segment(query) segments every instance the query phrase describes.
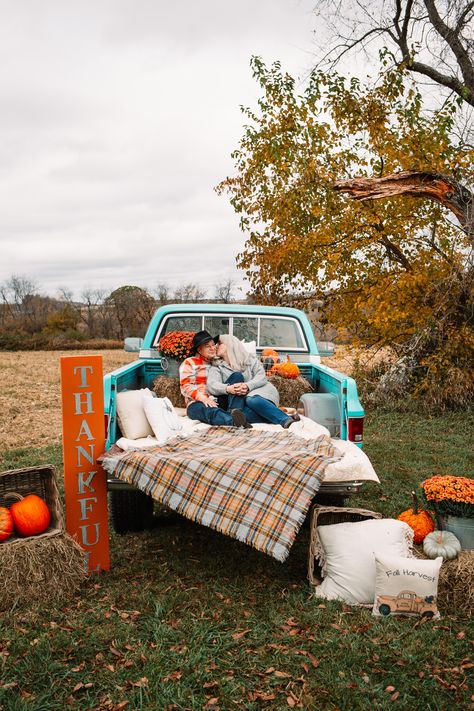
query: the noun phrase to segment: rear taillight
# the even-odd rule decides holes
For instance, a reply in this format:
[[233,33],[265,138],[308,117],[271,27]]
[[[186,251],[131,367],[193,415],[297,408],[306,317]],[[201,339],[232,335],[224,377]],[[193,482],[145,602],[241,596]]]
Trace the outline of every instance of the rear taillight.
[[356,418],[348,418],[348,439],[356,443],[360,443],[363,441],[363,437],[364,417],[360,417]]

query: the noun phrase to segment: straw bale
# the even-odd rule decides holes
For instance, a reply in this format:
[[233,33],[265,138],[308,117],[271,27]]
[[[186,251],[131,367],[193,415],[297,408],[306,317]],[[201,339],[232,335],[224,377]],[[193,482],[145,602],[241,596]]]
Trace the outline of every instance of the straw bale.
[[454,614],[460,616],[472,617],[474,610],[474,551],[466,551],[460,552],[457,558],[452,560],[445,560],[441,566],[438,591],[438,601],[441,610],[447,614]]
[[[441,612],[445,614],[453,614],[457,616],[471,618],[474,612],[474,551],[464,550],[459,553],[458,557],[452,560],[444,560],[440,570],[438,589],[438,605]],[[416,558],[427,558],[418,547],[415,551]]]
[[268,380],[275,386],[279,393],[280,397],[280,406],[296,408],[296,407],[301,396],[305,393],[313,392],[313,389],[308,380],[301,376],[295,379],[289,379],[276,375],[268,377]]
[[66,533],[59,531],[53,535],[26,538],[10,546],[7,541],[0,544],[0,569],[3,573],[0,577],[0,610],[7,610],[15,607],[24,608],[52,602],[63,602],[74,594],[86,577],[83,552],[79,545]]
[[180,379],[166,376],[158,376],[153,383],[153,390],[159,398],[167,397],[175,407],[185,407],[185,402],[180,390],[179,381]]

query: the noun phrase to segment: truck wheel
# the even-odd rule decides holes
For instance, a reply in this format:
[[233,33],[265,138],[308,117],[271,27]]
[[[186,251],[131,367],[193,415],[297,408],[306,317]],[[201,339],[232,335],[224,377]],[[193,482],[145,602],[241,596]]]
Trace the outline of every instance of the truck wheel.
[[114,530],[118,533],[135,532],[144,530],[152,526],[153,516],[153,507],[154,503],[151,497],[138,490],[117,490],[110,492],[110,506],[112,523]]
[[424,617],[430,619],[434,616],[434,612],[432,611],[426,611],[422,613],[422,617]]
[[386,616],[390,614],[391,610],[390,611],[390,606],[386,604],[382,604],[379,606],[379,610],[380,614]]

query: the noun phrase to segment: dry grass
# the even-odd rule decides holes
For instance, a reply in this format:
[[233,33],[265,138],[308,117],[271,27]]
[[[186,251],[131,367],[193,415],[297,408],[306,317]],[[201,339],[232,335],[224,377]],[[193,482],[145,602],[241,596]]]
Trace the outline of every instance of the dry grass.
[[[0,352],[0,433],[1,451],[24,447],[38,447],[60,443],[62,429],[60,391],[60,356],[65,355],[76,355],[97,354],[99,351],[48,351],[22,352]],[[323,363],[343,372],[350,373],[358,351],[346,346],[338,346],[334,357],[323,359]],[[136,354],[117,350],[106,350],[99,353],[103,356],[104,374],[136,359]]]
[[[60,356],[65,355],[76,355],[97,354],[97,351],[40,351],[36,352],[0,352],[0,434],[1,450],[24,447],[38,447],[60,443],[62,430],[60,390]],[[104,372],[108,372],[136,359],[136,354],[117,350],[110,350],[99,353],[103,356]]]

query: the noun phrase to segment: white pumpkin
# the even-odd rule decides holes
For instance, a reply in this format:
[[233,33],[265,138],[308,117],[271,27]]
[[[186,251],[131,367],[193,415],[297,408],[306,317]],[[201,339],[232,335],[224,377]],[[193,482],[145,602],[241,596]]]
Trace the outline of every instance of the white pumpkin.
[[455,559],[461,550],[461,544],[457,537],[452,532],[435,530],[427,535],[423,542],[423,548],[424,552],[429,558],[434,559],[439,556],[441,556],[445,559]]

